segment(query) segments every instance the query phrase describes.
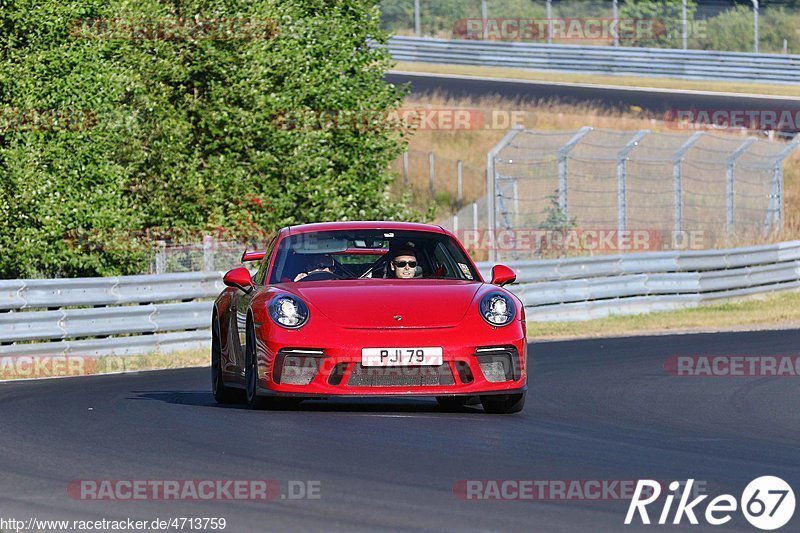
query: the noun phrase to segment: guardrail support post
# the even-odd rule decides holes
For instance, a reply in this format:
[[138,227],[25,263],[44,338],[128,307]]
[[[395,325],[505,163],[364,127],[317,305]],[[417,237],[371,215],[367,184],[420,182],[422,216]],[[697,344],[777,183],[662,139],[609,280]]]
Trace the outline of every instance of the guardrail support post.
[[617,196],[618,218],[618,232],[626,231],[627,225],[626,184],[627,174],[627,160],[630,153],[651,130],[639,130],[634,136],[620,151],[617,155]]
[[746,151],[756,140],[756,138],[750,137],[743,142],[727,159],[726,180],[726,230],[728,235],[731,235],[734,229],[735,220],[734,215],[735,198],[734,185],[735,164],[737,159],[746,152]]
[[674,230],[673,243],[683,230],[683,192],[682,165],[683,159],[690,148],[703,136],[704,132],[700,131],[693,134],[675,153],[673,157],[674,204]]
[[772,187],[769,201],[769,205],[764,224],[764,237],[777,227],[781,232],[784,224],[783,165],[786,158],[800,146],[800,135],[798,135],[781,151],[774,163],[773,168]]
[[569,153],[593,128],[589,126],[584,126],[558,151],[558,196],[559,208],[566,218],[568,216],[568,173],[567,158]]
[[[487,156],[487,169],[486,173],[487,185],[487,230],[490,234],[491,238],[495,237],[496,225],[496,206],[497,202],[496,189],[496,157],[499,152],[509,144],[517,135],[523,131],[522,126],[517,126],[506,134],[496,146],[491,149]],[[488,257],[490,262],[496,262],[497,254],[496,246],[492,245],[489,249]]]

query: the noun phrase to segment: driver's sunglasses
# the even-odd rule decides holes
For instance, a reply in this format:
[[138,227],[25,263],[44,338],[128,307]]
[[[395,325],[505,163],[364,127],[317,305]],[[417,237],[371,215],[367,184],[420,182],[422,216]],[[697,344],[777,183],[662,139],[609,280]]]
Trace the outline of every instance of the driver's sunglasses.
[[414,261],[393,261],[393,263],[396,267],[401,268],[406,267],[406,264],[407,265],[412,268],[416,268],[418,262]]

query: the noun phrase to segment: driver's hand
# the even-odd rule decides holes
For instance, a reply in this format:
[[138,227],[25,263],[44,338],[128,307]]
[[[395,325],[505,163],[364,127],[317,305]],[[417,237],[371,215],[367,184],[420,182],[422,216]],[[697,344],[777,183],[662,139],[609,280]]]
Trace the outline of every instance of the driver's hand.
[[294,279],[293,281],[296,282],[308,276],[308,273],[299,273]]

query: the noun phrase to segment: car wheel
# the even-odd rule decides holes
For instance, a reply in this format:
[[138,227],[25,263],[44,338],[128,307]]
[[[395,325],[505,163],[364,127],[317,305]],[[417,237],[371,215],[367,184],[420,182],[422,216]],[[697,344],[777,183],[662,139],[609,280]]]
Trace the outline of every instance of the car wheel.
[[481,396],[480,400],[485,412],[493,414],[506,414],[517,413],[523,409],[525,402],[526,393],[518,393],[520,394],[500,395],[493,395]]
[[465,406],[470,398],[469,396],[437,396],[436,400],[440,406],[447,410],[456,410],[461,408]]
[[222,373],[221,360],[221,351],[220,330],[218,320],[215,316],[212,320],[212,333],[211,366],[212,392],[215,399],[218,403],[231,403],[237,401],[237,396],[236,392],[225,385]]
[[256,339],[254,329],[248,321],[246,332],[245,367],[245,392],[247,404],[252,408],[257,409],[263,409],[266,405],[264,399],[258,396],[257,388],[258,380],[258,364],[256,354],[255,345]]

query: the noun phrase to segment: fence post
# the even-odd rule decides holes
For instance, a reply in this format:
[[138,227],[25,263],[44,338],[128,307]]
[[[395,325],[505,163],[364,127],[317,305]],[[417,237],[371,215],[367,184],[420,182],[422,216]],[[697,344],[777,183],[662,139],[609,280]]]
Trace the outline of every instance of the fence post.
[[650,131],[648,130],[639,130],[634,136],[620,151],[617,155],[617,196],[618,218],[618,231],[621,232],[627,229],[626,177],[627,169],[627,160],[630,153]]
[[463,198],[463,177],[462,160],[458,160],[457,163],[457,207],[459,210],[462,206]]
[[414,15],[415,33],[416,37],[421,37],[421,30],[420,7],[420,0],[414,0]]
[[613,41],[614,46],[619,46],[619,28],[618,5],[618,0],[613,0],[613,21],[612,25]]
[[548,24],[547,29],[547,43],[552,44],[553,23],[552,18],[552,0],[547,0],[546,5],[546,16]]
[[566,218],[568,215],[568,175],[567,158],[569,153],[593,128],[589,126],[583,126],[558,152],[558,196],[559,208]]
[[207,235],[203,237],[203,270],[207,272],[214,271],[214,259],[213,240],[212,236]]
[[435,156],[433,152],[429,152],[429,186],[431,198],[435,198]]
[[156,241],[157,249],[155,261],[155,266],[156,274],[164,274],[166,270],[166,241],[160,240]]
[[403,154],[403,180],[404,188],[407,188],[409,184],[409,154],[407,150]]
[[768,211],[765,218],[764,229],[765,238],[769,232],[777,226],[781,230],[783,229],[784,219],[783,172],[783,164],[786,158],[795,150],[800,146],[800,135],[798,135],[781,151],[773,165],[772,188],[769,201]]
[[[513,140],[523,130],[521,126],[517,126],[506,134],[497,145],[491,149],[487,156],[487,171],[486,169],[487,191],[486,197],[487,203],[487,229],[493,237],[496,229],[496,219],[495,215],[496,205],[496,189],[495,185],[496,177],[496,155]],[[489,261],[492,262],[496,261],[497,253],[496,246],[492,246],[488,251]]]
[[759,54],[759,0],[751,0],[753,7],[754,31],[754,53]]
[[682,165],[683,159],[691,147],[703,136],[704,132],[700,131],[693,134],[675,153],[673,157],[674,212],[674,230],[673,243],[683,230],[683,192]]
[[488,11],[487,0],[481,0],[481,11],[483,30],[482,38],[485,40],[488,39]]
[[734,173],[736,160],[746,151],[748,147],[756,141],[756,138],[750,137],[743,142],[727,159],[726,180],[726,230],[729,235],[733,232],[735,223],[734,214]]

